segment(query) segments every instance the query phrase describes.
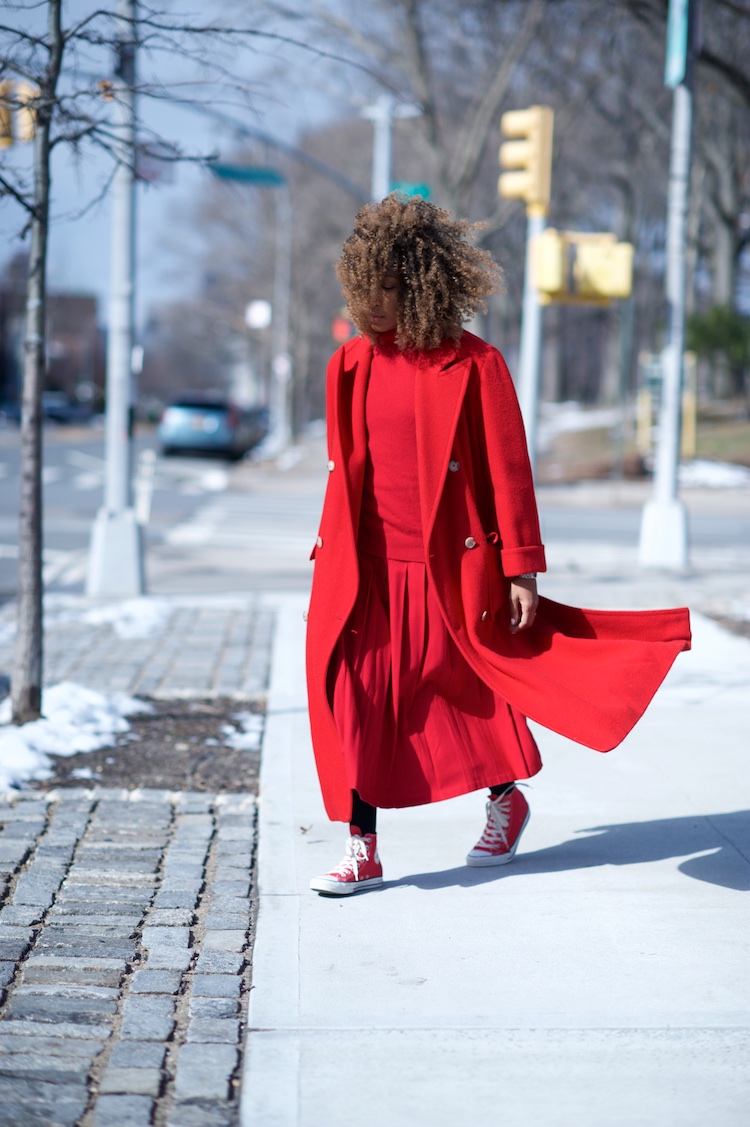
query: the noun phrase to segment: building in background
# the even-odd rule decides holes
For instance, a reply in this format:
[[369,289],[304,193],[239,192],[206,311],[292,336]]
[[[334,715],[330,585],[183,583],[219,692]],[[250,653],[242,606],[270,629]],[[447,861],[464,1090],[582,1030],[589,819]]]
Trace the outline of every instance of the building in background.
[[[98,304],[96,296],[73,293],[50,293],[48,297],[47,355],[45,382],[48,415],[58,414],[58,421],[83,417],[101,409],[103,399],[105,354],[103,334],[98,322]],[[19,252],[10,261],[0,277],[0,409],[12,416],[17,415],[22,388],[24,317],[28,256]]]

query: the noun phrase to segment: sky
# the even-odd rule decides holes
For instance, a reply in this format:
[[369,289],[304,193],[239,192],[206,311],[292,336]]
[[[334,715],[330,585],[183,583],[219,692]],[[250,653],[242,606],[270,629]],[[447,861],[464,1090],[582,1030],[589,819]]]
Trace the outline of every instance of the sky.
[[[67,147],[59,147],[53,159],[53,219],[49,241],[48,288],[95,294],[100,299],[100,319],[106,323],[109,286],[111,196],[107,196],[81,218],[74,217],[82,202],[96,196],[111,166],[106,158],[89,156],[77,164]],[[251,109],[244,108],[232,93],[219,98],[214,90],[200,96],[227,115],[290,143],[306,130],[352,110],[315,85],[313,57],[303,49],[256,42],[254,50],[244,53],[239,67],[254,86]],[[175,216],[184,218],[191,203],[211,175],[203,168],[187,163],[171,166],[170,183],[137,185],[137,321],[142,325],[150,305],[185,295],[194,280],[178,279],[165,261],[164,235],[175,235]],[[185,106],[142,99],[139,110],[145,125],[194,154],[214,153],[226,159],[237,142],[233,132]],[[0,270],[23,245],[17,237],[24,220],[21,206],[7,198],[0,201]],[[163,82],[178,92],[182,79],[195,77],[195,65],[164,57],[138,64],[141,76],[155,66]],[[67,22],[94,8],[93,0],[68,0],[64,8]],[[30,166],[32,145],[15,145],[9,152],[14,160]],[[225,16],[233,5],[213,0],[201,7],[202,19],[216,11]],[[237,5],[239,13],[252,11],[251,5]],[[108,77],[105,60],[100,61],[102,77]]]

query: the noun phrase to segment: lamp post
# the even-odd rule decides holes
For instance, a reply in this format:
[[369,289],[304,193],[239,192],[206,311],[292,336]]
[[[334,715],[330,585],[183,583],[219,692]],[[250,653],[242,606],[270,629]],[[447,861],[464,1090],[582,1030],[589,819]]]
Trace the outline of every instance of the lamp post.
[[290,405],[289,398],[293,372],[289,343],[292,234],[292,212],[291,195],[286,177],[275,169],[269,167],[212,162],[207,166],[218,178],[246,184],[279,189],[274,195],[275,209],[275,242],[274,287],[271,328],[272,332],[271,382],[270,397],[270,430],[266,445],[272,450],[281,453],[291,441]]
[[413,118],[421,115],[421,109],[415,105],[397,102],[391,94],[382,93],[374,103],[362,109],[362,116],[374,122],[371,194],[373,201],[380,201],[388,195],[391,189],[391,169],[392,123],[394,118]]
[[113,128],[118,161],[113,182],[111,293],[109,309],[106,386],[107,392],[105,443],[105,497],[92,528],[87,593],[96,596],[133,596],[142,594],[144,589],[142,537],[133,502],[132,477],[132,430],[135,246],[135,30],[136,0],[120,0],[118,12],[119,32],[114,90],[118,119]]
[[659,430],[654,473],[654,495],[643,509],[639,548],[639,562],[644,566],[682,569],[688,564],[688,533],[686,508],[678,496],[678,471],[680,443],[685,315],[686,244],[690,178],[692,119],[692,0],[670,0],[665,83],[674,90],[668,201],[666,265],[666,293],[668,308],[668,337],[662,356],[662,399],[659,417]]

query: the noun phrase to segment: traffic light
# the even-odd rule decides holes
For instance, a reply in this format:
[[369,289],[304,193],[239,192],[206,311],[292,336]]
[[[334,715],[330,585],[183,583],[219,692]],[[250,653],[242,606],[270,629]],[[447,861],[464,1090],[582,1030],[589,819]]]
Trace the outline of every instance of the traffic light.
[[554,228],[547,228],[535,239],[533,253],[533,281],[541,302],[545,304],[552,300],[555,296],[567,294],[569,288],[568,269],[568,247],[562,235]]
[[508,111],[501,117],[501,130],[503,135],[512,139],[503,143],[498,151],[501,168],[510,169],[500,175],[498,183],[499,195],[508,198],[522,198],[526,203],[528,212],[542,215],[546,214],[550,199],[552,147],[554,113],[550,107],[538,105],[522,110]]
[[631,243],[617,241],[612,233],[562,232],[549,228],[535,239],[533,251],[534,284],[542,304],[553,302],[607,304],[610,299],[628,297],[632,290],[632,282],[634,249]]
[[632,283],[634,248],[632,244],[625,242],[617,243],[614,235],[599,235],[592,239],[581,241],[577,244],[574,271],[577,294],[582,297],[591,296],[595,297],[624,298],[628,297],[632,290]]
[[5,80],[0,83],[0,149],[9,148],[16,141],[23,142],[32,141],[36,127],[36,109],[34,104],[40,93],[39,88],[28,82],[14,82],[10,80]]
[[13,83],[9,81],[0,81],[0,150],[12,146],[14,140],[13,121]]

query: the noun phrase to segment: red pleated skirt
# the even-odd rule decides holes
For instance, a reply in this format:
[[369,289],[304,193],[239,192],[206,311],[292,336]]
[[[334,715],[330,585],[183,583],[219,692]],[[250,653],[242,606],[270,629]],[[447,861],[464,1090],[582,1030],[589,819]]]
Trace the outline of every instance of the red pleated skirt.
[[330,673],[333,711],[346,762],[349,784],[370,805],[386,808],[420,805],[532,776],[541,769],[541,758],[524,716],[485,685],[461,655],[446,628],[423,564],[361,554],[359,597],[335,650]]

